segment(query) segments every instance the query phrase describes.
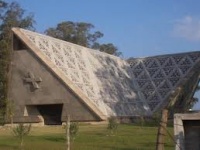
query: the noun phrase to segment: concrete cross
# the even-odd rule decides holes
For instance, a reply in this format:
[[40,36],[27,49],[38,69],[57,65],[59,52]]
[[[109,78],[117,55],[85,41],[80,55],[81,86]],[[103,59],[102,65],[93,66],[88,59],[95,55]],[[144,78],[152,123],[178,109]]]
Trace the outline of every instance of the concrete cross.
[[40,88],[38,84],[38,82],[42,82],[42,79],[39,77],[35,77],[33,73],[29,72],[28,71],[27,77],[24,78],[25,82],[30,83],[32,84],[35,89],[39,89]]

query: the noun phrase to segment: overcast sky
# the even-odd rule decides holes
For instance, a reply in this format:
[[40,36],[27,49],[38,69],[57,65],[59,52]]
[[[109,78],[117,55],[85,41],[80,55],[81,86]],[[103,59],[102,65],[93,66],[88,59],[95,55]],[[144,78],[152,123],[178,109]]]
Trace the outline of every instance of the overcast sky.
[[[200,50],[200,0],[16,0],[26,11],[34,13],[36,24],[35,26],[37,31],[42,33],[46,29],[50,27],[54,27],[59,23],[63,21],[86,22],[93,24],[95,26],[95,30],[101,31],[104,35],[100,42],[106,43],[110,42],[117,46],[119,50],[123,53],[124,58],[133,57],[141,57],[183,52],[198,51]],[[200,108],[200,103],[198,107]]]

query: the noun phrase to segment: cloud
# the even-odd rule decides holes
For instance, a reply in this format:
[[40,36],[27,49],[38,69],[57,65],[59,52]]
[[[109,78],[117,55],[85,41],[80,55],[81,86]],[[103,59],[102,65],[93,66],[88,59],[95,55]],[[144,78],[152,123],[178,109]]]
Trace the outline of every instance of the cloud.
[[193,16],[185,16],[185,17],[179,20],[177,20],[174,26],[173,30],[173,34],[177,37],[185,38],[186,39],[192,41],[200,41],[200,19],[192,17]]

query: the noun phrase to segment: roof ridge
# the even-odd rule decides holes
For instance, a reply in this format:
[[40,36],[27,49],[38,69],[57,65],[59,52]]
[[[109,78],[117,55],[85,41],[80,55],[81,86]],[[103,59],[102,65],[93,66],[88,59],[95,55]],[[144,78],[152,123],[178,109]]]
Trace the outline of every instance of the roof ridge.
[[66,86],[76,94],[82,101],[82,102],[86,104],[90,110],[96,114],[101,120],[105,120],[106,118],[105,116],[96,105],[94,105],[84,93],[75,86],[73,82],[68,79],[57,67],[57,66],[50,61],[39,49],[35,44],[31,42],[29,38],[19,29],[21,28],[12,28],[13,33],[20,39],[21,39],[24,44],[28,47],[29,47],[32,52],[50,69],[52,73],[54,73],[58,79],[60,79],[65,85]]

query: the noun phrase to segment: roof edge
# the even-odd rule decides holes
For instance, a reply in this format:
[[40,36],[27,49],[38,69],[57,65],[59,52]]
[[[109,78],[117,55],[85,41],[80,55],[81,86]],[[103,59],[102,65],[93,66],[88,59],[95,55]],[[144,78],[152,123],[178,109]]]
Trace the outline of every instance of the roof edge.
[[105,120],[107,119],[106,115],[105,115],[99,110],[97,106],[93,104],[85,94],[75,86],[74,86],[73,82],[70,81],[61,71],[57,69],[56,65],[55,65],[49,60],[48,59],[32,42],[28,39],[24,33],[20,31],[20,28],[12,28],[13,33],[28,47],[30,51],[34,53],[39,59],[40,60],[47,66],[54,75],[63,82],[65,86],[69,88],[73,93],[77,95],[84,104],[89,107],[90,110],[98,116],[101,120]]
[[169,54],[161,54],[150,56],[138,57],[134,57],[126,59],[127,62],[128,59],[135,60],[145,59],[158,58],[163,57],[176,56],[186,54],[193,54],[200,53],[200,50],[197,51],[185,52],[171,53],[172,54],[167,53]]

